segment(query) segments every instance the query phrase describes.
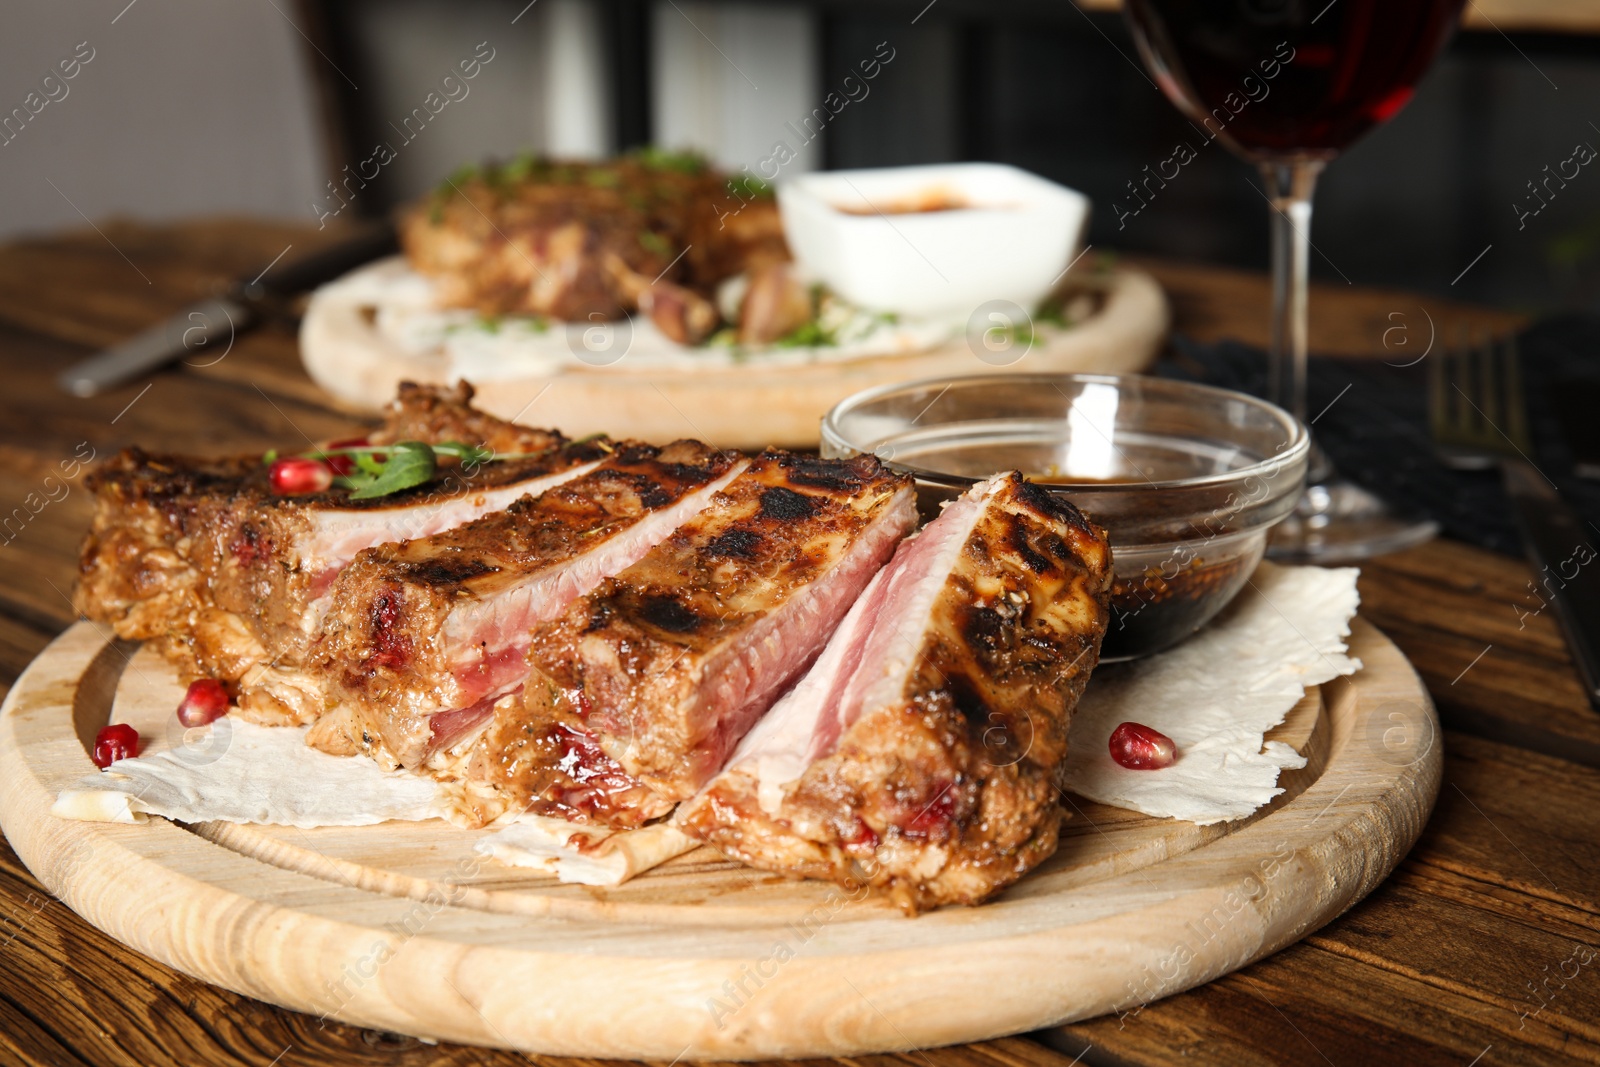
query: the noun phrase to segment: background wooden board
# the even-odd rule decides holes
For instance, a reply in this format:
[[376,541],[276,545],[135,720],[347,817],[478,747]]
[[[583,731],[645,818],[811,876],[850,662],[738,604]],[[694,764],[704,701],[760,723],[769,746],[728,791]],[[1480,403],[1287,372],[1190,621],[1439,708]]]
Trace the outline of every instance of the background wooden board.
[[[1600,984],[1589,967],[1541,1006],[1528,984],[1548,979],[1576,945],[1600,945],[1600,717],[1584,701],[1550,612],[1518,625],[1512,604],[1531,576],[1522,560],[1439,541],[1366,564],[1362,578],[1363,612],[1390,635],[1418,668],[1441,714],[1446,762],[1440,799],[1423,838],[1387,883],[1320,933],[1236,974],[1129,1014],[1074,1025],[1049,1036],[1066,1054],[1022,1038],[899,1056],[853,1057],[851,1067],[1065,1067],[1080,1064],[1280,1063],[1286,1060],[1355,1065],[1401,1059],[1415,1064],[1600,1063],[1600,1043],[1584,1025],[1600,1016]],[[319,237],[312,229],[235,218],[155,227],[126,222],[0,247],[0,364],[8,388],[0,398],[0,513],[16,506],[82,440],[106,454],[126,444],[221,451],[263,449],[296,440],[295,424],[321,437],[350,425],[304,377],[289,328],[246,335],[219,364],[182,368],[86,401],[55,392],[52,377],[96,346],[147,325],[240,272],[258,270],[289,245],[304,251]],[[123,948],[53,899],[0,841],[0,1062],[26,1064],[398,1065],[527,1064],[528,1057],[446,1045],[430,1046],[285,1011],[195,980]],[[7,683],[72,617],[69,600],[77,540],[88,521],[87,498],[76,481],[67,495],[0,540],[0,683]],[[1517,316],[1404,293],[1333,284],[1312,287],[1313,341],[1319,354],[1379,355],[1388,312],[1424,305],[1443,331],[1465,321],[1503,332],[1521,322]],[[1139,259],[1168,289],[1176,330],[1201,340],[1264,340],[1269,293],[1266,277],[1203,265]],[[585,1067],[592,1062],[538,1056],[540,1067]]]
[[[480,383],[477,405],[503,418],[537,426],[556,418],[569,436],[580,437],[626,428],[631,437],[660,441],[691,436],[728,448],[815,447],[821,419],[835,404],[860,391],[899,382],[974,373],[1133,373],[1147,368],[1163,346],[1168,324],[1166,301],[1155,280],[1142,271],[1122,267],[1100,271],[1086,269],[1070,276],[1063,289],[1096,294],[1099,309],[1069,330],[1045,332],[1002,365],[984,363],[965,335],[926,352],[789,366],[756,355],[742,362],[661,369],[623,351],[613,366],[597,369],[575,363],[555,374]],[[303,362],[309,374],[333,396],[359,410],[376,411],[391,400],[402,380],[450,386],[457,375],[443,356],[410,354],[380,333],[372,323],[373,305],[338,299],[319,299],[308,308],[299,337]]]
[[[1307,700],[1309,768],[1285,781],[1287,792],[1249,821],[1197,831],[1181,824],[1067,802],[1092,832],[1069,835],[1056,857],[996,901],[979,908],[945,908],[908,920],[881,899],[814,882],[790,882],[704,854],[612,890],[581,889],[476,859],[461,835],[431,824],[396,824],[333,832],[194,834],[161,819],[138,825],[60,822],[47,814],[56,794],[91,771],[84,742],[110,717],[117,688],[146,702],[161,696],[124,649],[87,621],[65,632],[21,677],[0,712],[0,824],[42,882],[84,916],[128,945],[212,982],[305,1011],[419,1035],[563,1054],[676,1058],[847,1055],[979,1039],[1119,1009],[1207,981],[1314,931],[1380,882],[1419,834],[1439,784],[1437,726],[1421,683],[1391,643],[1358,619],[1350,645],[1364,670],[1323,687],[1321,706]],[[1384,731],[1399,708],[1413,729],[1393,744]],[[278,846],[241,852],[231,843],[251,838]]]

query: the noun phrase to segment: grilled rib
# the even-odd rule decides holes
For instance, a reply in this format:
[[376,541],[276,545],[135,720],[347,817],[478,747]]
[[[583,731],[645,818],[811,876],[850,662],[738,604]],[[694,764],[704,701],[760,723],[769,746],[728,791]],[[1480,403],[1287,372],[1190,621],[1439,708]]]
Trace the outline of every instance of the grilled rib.
[[489,819],[509,804],[547,814],[629,828],[664,814],[715,776],[739,739],[819,651],[833,627],[915,522],[910,480],[890,473],[869,456],[841,463],[769,451],[757,457],[715,502],[634,565],[601,585],[533,635],[530,678],[520,700],[502,701],[474,756],[473,778],[491,789],[478,814]]
[[623,443],[598,467],[537,497],[522,497],[505,510],[431,537],[382,545],[362,552],[337,580],[316,657],[315,672],[339,713],[320,722],[312,743],[334,752],[362,750],[385,764],[417,768],[460,741],[487,718],[494,700],[524,683],[532,627],[553,618],[606,577],[627,568],[699,511],[746,465],[744,460],[691,440],[660,447]]
[[755,193],[747,180],[736,193],[727,178],[694,156],[643,153],[597,162],[546,160],[528,157],[499,166],[488,166],[453,181],[401,213],[400,238],[412,269],[433,279],[443,306],[474,308],[484,315],[531,314],[571,321],[621,317],[625,311],[643,311],[668,336],[681,343],[698,344],[720,319],[712,299],[719,282],[761,264],[789,260],[776,204],[769,192]]
[[[557,433],[514,426],[470,408],[471,389],[463,385],[454,391],[405,386],[385,425],[371,436],[376,445],[402,440],[486,442],[499,451],[529,456],[446,471],[431,483],[385,497],[357,502],[342,488],[307,496],[278,496],[270,488],[268,468],[257,455],[209,461],[154,455],[130,448],[92,473],[88,483],[96,495],[96,514],[81,551],[75,606],[89,618],[107,622],[120,637],[158,641],[186,676],[235,680],[261,662],[300,663],[318,631],[334,579],[358,552],[376,544],[443,531],[575,477],[605,457],[600,442],[570,443]],[[265,721],[283,721],[283,714],[264,708]]]
[[1061,815],[1053,779],[1064,756],[1069,719],[1095,664],[1108,618],[1110,551],[1104,535],[1070,505],[1011,472],[975,487],[900,549],[850,611],[812,668],[745,739],[721,776],[677,813],[680,826],[728,854],[758,868],[885,889],[907,912],[947,903],[977,904],[1022,876],[1054,852]]

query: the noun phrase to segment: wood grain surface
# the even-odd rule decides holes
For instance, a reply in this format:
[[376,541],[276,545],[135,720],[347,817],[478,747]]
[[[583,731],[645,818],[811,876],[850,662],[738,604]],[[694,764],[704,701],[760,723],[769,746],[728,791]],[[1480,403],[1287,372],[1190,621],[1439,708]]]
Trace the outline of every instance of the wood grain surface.
[[[1086,1064],[1308,1063],[1358,1067],[1374,1064],[1600,1063],[1600,961],[1576,963],[1600,943],[1600,719],[1585,703],[1554,620],[1545,612],[1520,626],[1513,605],[1531,577],[1524,562],[1447,541],[1370,562],[1362,575],[1363,614],[1392,637],[1421,673],[1442,718],[1445,764],[1440,799],[1417,847],[1374,894],[1315,936],[1228,977],[1130,1013],[1077,1024],[1043,1035],[905,1055],[852,1058],[863,1067],[1063,1067]],[[101,397],[80,401],[54,391],[53,376],[68,363],[202,296],[237,273],[264,265],[288,245],[301,252],[316,241],[312,230],[248,220],[212,220],[160,227],[119,224],[0,247],[0,459],[0,519],[13,518],[0,537],[0,679],[8,683],[73,618],[69,598],[77,542],[90,513],[79,481],[47,481],[84,441],[101,456],[132,442],[177,449],[246,450],[337,433],[349,424],[300,372],[291,329],[274,328],[243,336],[219,363],[184,367]],[[408,1041],[291,1013],[193,980],[116,944],[52,899],[0,843],[0,1064],[62,1064],[526,1064],[527,1056]],[[1167,286],[1178,329],[1203,340],[1234,336],[1260,343],[1269,295],[1266,278],[1212,267],[1137,260]],[[1397,292],[1316,286],[1312,302],[1316,350],[1355,355],[1380,353],[1387,312],[1424,305],[1441,324],[1469,316],[1498,330],[1517,325],[1516,317]],[[544,1067],[587,1062],[536,1056]]]
[[[1274,739],[1301,749],[1308,765],[1281,777],[1284,793],[1250,819],[1205,828],[1068,799],[1073,816],[1057,854],[1020,884],[983,908],[944,908],[909,921],[886,899],[754,871],[703,848],[615,889],[562,885],[547,875],[504,868],[473,852],[473,836],[438,821],[320,829],[215,825],[60,823],[48,814],[57,794],[92,773],[85,740],[109,720],[158,722],[182,696],[174,671],[147,649],[131,657],[91,622],[75,624],[32,663],[0,709],[0,820],[17,851],[53,893],[118,940],[203,979],[321,1017],[480,1044],[568,1054],[680,1058],[852,1055],[991,1038],[1122,1009],[1214,979],[1317,929],[1383,880],[1419,834],[1438,789],[1441,756],[1432,709],[1416,675],[1388,639],[1358,619],[1350,645],[1363,670],[1307,694]],[[1389,743],[1390,715],[1403,713],[1410,729]]]
[[[924,352],[787,365],[757,357],[725,364],[662,366],[622,349],[616,363],[594,368],[578,360],[549,372],[484,382],[476,401],[481,408],[501,418],[534,425],[558,412],[563,431],[574,438],[612,431],[622,425],[637,439],[661,441],[690,436],[724,447],[758,450],[764,447],[816,448],[821,419],[835,404],[858,392],[897,383],[975,373],[1135,373],[1147,369],[1163,348],[1169,324],[1163,290],[1148,274],[1123,264],[1097,271],[1093,260],[1085,270],[1069,275],[1057,293],[1069,303],[1074,292],[1097,301],[1094,312],[1067,330],[1042,332],[1020,350],[1001,351],[995,364],[977,359],[978,345],[966,334]],[[298,338],[306,372],[333,397],[359,410],[378,411],[392,399],[401,380],[450,386],[458,376],[455,361],[439,352],[412,353],[383,334],[376,325],[377,307],[368,299],[324,295],[308,305]],[[381,275],[387,263],[371,268]]]

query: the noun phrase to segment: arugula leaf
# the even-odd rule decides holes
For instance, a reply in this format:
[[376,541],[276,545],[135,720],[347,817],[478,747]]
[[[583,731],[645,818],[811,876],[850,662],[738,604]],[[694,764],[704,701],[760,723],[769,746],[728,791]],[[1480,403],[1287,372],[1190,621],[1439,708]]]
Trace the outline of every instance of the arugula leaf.
[[357,469],[366,474],[376,477],[383,473],[383,460],[379,458],[379,454],[370,452],[361,452],[353,455],[352,457]]
[[539,166],[539,157],[531,151],[524,151],[508,163],[503,164],[499,170],[500,181],[514,183],[523,181],[532,176]]
[[632,154],[637,161],[648,169],[660,171],[674,171],[689,175],[698,175],[708,167],[705,157],[693,150],[671,151],[654,146],[644,146],[635,150]]
[[728,178],[726,185],[728,192],[739,199],[771,198],[776,195],[771,183],[763,179],[747,173],[741,173]]
[[661,256],[668,256],[673,248],[666,238],[652,231],[644,230],[639,233],[638,238],[640,245],[648,251]]
[[838,344],[835,331],[825,328],[816,320],[806,322],[788,334],[773,341],[774,347],[785,348],[805,348],[831,346]]
[[360,445],[301,453],[303,457],[327,462],[337,457],[348,458],[353,465],[344,473],[335,476],[334,485],[351,491],[350,500],[364,500],[385,496],[421,485],[433,479],[438,471],[440,457],[451,457],[458,461],[462,470],[469,475],[484,463],[534,458],[544,453],[514,453],[499,455],[490,446],[468,444],[458,441],[447,441],[432,445],[417,441],[405,441],[392,445]]
[[356,456],[364,477],[347,476],[353,489],[349,499],[362,500],[384,496],[423,484],[432,479],[437,469],[437,458],[433,448],[423,442],[403,441],[389,447],[387,461],[382,463],[380,473],[371,476],[362,460],[370,457]]
[[447,441],[432,446],[435,453],[455,456],[463,467],[472,468],[497,458],[493,449],[482,445],[470,445],[457,441]]

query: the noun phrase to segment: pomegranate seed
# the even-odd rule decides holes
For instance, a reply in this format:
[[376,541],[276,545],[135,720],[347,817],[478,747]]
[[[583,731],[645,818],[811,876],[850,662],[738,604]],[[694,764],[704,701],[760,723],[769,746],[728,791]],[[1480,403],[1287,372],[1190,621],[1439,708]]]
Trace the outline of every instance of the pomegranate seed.
[[92,759],[96,766],[104,770],[116,761],[136,755],[139,745],[139,735],[134,728],[126,724],[115,724],[103,727],[98,731],[92,755]]
[[314,459],[294,457],[276,460],[270,467],[269,476],[273,492],[282,495],[303,495],[325,491],[332,485],[333,471],[326,463]]
[[[325,457],[324,461],[334,474],[342,476],[350,474],[355,468],[355,462],[352,457],[330,455]],[[370,439],[364,436],[355,438],[345,439],[331,442],[326,448],[330,451],[348,448],[367,447],[370,443]]]
[[1176,749],[1173,741],[1165,735],[1149,727],[1133,722],[1123,722],[1112,733],[1109,740],[1109,752],[1114,761],[1123,767],[1136,770],[1158,769],[1169,766],[1176,759]]
[[183,726],[192,728],[209,724],[227,713],[229,705],[228,693],[221,683],[213,679],[201,679],[190,684],[184,698],[177,709],[177,718]]

